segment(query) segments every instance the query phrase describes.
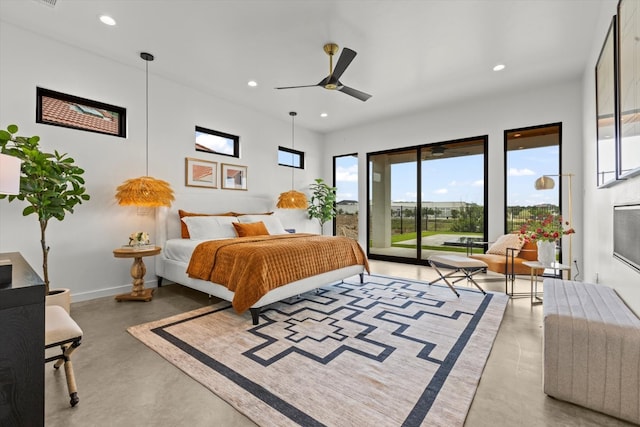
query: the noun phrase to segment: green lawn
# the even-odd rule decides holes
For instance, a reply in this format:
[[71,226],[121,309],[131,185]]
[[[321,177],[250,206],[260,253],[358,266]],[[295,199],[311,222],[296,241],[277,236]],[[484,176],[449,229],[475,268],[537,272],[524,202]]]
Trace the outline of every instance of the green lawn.
[[[397,234],[391,236],[392,247],[409,248],[415,249],[417,245],[413,244],[397,243],[408,240],[416,239],[416,232],[411,233]],[[439,246],[422,245],[421,248],[425,250],[429,250],[444,251],[466,253],[466,247],[462,246]],[[426,237],[436,235],[460,235],[460,232],[442,231],[422,231],[422,237]],[[464,233],[466,236],[482,238],[484,236],[480,233]],[[483,248],[474,248],[473,253],[483,253]]]

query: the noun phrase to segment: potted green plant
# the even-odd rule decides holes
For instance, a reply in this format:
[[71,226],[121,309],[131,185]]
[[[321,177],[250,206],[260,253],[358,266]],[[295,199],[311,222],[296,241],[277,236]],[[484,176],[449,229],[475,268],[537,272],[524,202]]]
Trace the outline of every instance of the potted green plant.
[[336,198],[336,187],[332,187],[325,183],[323,179],[317,177],[314,184],[311,184],[310,187],[312,194],[307,211],[310,219],[317,219],[319,222],[322,230],[325,223],[332,220],[336,215],[336,210],[335,206]]
[[50,153],[42,151],[39,145],[40,136],[25,137],[16,135],[18,127],[12,124],[8,126],[6,131],[0,129],[0,152],[19,158],[21,162],[20,193],[16,195],[0,195],[0,199],[7,197],[10,203],[14,200],[26,201],[29,205],[23,209],[23,217],[34,213],[37,217],[40,227],[40,241],[42,252],[42,259],[43,277],[46,295],[50,295],[50,288],[48,264],[48,256],[50,248],[46,241],[46,231],[50,219],[54,218],[60,221],[64,219],[66,213],[73,213],[76,205],[90,199],[84,186],[83,169],[74,164],[74,159],[58,152]]

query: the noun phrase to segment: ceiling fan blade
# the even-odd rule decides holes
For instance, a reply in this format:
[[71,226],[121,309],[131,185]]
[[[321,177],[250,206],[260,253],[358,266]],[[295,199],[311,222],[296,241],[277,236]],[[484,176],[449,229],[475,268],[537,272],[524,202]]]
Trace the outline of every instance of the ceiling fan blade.
[[335,67],[332,74],[332,79],[339,79],[346,69],[350,64],[357,54],[356,52],[346,47],[345,46],[342,50],[341,54]]
[[314,84],[310,85],[293,86],[281,87],[277,87],[274,89],[285,89],[300,88],[311,87],[320,86],[320,84]]
[[346,86],[342,86],[337,90],[344,93],[354,97],[364,102],[368,100],[372,95],[370,95],[361,91]]

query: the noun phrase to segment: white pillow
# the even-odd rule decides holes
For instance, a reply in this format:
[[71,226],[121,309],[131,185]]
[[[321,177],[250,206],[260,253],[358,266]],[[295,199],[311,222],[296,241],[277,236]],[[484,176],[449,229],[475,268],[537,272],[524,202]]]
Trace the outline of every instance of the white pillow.
[[489,248],[486,253],[489,254],[506,255],[507,248],[515,248],[516,250],[513,256],[517,256],[519,254],[520,250],[524,244],[524,239],[517,234],[505,234],[507,235],[500,236]]
[[250,223],[262,221],[267,229],[270,235],[287,234],[285,230],[278,217],[271,215],[243,215],[238,217],[237,217],[240,223]]
[[235,216],[188,216],[181,219],[187,226],[189,233],[190,239],[195,240],[205,240],[229,238],[235,238],[238,237],[232,224],[234,222],[238,222]]

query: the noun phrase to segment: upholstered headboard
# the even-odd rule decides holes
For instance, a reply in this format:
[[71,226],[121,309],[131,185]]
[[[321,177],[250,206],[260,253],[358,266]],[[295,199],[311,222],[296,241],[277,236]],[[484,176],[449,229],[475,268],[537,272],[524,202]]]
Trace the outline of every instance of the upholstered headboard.
[[176,200],[170,208],[158,208],[156,211],[156,233],[155,242],[161,247],[167,239],[181,238],[181,226],[178,211],[181,209],[186,211],[211,214],[222,213],[232,211],[236,212],[249,213],[265,212],[274,210],[274,201],[270,198],[246,197],[235,197],[224,204],[216,203],[209,198],[192,195],[181,195],[179,199],[176,195]]
[[[155,234],[152,238],[158,246],[164,247],[166,240],[174,238],[181,238],[181,225],[178,212],[180,209],[191,212],[206,213],[212,214],[228,212],[230,211],[248,213],[273,211],[274,207],[274,199],[263,197],[252,197],[237,195],[230,197],[223,203],[211,197],[205,197],[199,194],[176,194],[176,199],[170,208],[163,207],[156,210],[155,226],[156,230]],[[161,276],[163,271],[162,263],[163,257],[158,255],[155,259],[156,274]]]

